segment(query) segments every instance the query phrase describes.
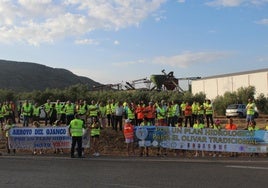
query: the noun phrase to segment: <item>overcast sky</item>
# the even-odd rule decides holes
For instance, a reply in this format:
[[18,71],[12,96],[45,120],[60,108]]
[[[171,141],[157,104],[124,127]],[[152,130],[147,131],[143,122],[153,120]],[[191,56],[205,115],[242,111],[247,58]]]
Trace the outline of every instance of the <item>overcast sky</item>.
[[237,72],[268,68],[268,0],[0,0],[0,59],[37,63],[56,68],[65,68],[80,76],[86,76],[98,82],[105,84],[119,83],[144,78],[149,78],[153,74],[162,74],[161,70],[165,69],[167,73],[174,70],[174,76],[180,78],[198,76],[202,77]]

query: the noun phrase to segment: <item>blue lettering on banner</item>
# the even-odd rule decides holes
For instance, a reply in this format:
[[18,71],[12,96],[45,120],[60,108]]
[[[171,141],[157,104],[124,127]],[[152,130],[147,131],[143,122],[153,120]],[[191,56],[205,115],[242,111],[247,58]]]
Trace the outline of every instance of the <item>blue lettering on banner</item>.
[[35,135],[43,135],[43,129],[35,129]]
[[[69,136],[68,131],[69,126],[64,126],[66,127],[47,127],[33,128],[29,127],[25,128],[26,127],[20,128],[13,128],[10,130],[9,139],[10,149],[29,149],[40,148],[47,149],[66,148],[70,148],[71,146],[72,138]],[[84,148],[88,148],[90,147],[90,143],[89,134],[85,134],[83,137],[83,146]]]
[[32,130],[30,129],[13,129],[12,131],[12,135],[32,135]]
[[53,129],[47,129],[46,132],[47,135],[65,135],[66,133],[66,129],[55,129],[51,128]]

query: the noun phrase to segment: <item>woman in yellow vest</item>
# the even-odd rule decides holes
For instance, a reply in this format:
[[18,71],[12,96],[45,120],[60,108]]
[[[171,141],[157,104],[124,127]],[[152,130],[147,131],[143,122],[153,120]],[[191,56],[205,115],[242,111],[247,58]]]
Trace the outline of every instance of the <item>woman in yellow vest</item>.
[[90,130],[91,136],[91,141],[93,152],[94,152],[93,155],[94,156],[98,157],[100,155],[99,150],[99,144],[100,128],[100,124],[97,118],[95,117],[93,117],[93,121],[90,127],[92,129]]

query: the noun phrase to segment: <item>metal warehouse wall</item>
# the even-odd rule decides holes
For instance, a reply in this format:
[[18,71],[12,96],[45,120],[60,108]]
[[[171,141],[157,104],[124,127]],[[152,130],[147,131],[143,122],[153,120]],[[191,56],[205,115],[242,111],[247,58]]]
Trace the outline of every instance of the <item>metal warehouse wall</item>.
[[230,74],[214,76],[212,77],[206,77],[199,80],[193,80],[192,83],[192,93],[195,94],[200,92],[204,92],[209,99],[213,99],[217,96],[219,95],[223,95],[226,91],[228,91],[232,92],[237,91],[238,88],[243,87],[254,86],[256,89],[256,96],[257,96],[262,93],[267,97],[268,97],[268,69],[263,70],[251,71],[246,72]]

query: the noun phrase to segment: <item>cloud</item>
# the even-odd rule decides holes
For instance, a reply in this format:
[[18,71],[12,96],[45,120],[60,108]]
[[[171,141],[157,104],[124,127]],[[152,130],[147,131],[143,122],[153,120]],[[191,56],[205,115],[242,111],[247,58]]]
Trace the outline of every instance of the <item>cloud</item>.
[[152,62],[156,64],[167,65],[174,67],[186,68],[194,64],[206,63],[211,62],[229,57],[232,54],[228,52],[196,52],[198,53],[185,52],[185,53],[173,56],[167,57],[163,56],[157,57],[152,60]]
[[263,19],[255,22],[258,24],[263,25],[268,25],[268,19]]
[[190,52],[184,52],[184,53],[172,56],[160,56],[149,59],[142,59],[138,60],[114,63],[113,62],[113,66],[122,67],[133,66],[141,64],[151,64],[168,65],[166,66],[185,68],[195,64],[207,63],[217,61],[228,58],[229,57],[234,53],[230,52],[194,52],[196,53]]
[[131,61],[123,62],[113,63],[114,66],[121,67],[126,67],[130,65],[133,65],[142,64],[147,62],[149,62],[143,59],[139,59],[141,60]]
[[210,6],[221,7],[219,6],[226,7],[237,7],[241,5],[248,4],[256,5],[260,5],[264,4],[268,2],[268,0],[212,0],[214,1],[207,2],[206,5]]
[[145,19],[160,8],[167,0],[102,0],[93,0],[89,1],[79,0],[64,0],[60,1],[46,0],[40,0],[36,1],[30,0],[6,0],[4,1],[0,1],[0,43],[8,43],[21,42],[33,45],[39,45],[43,43],[52,43],[63,38],[74,37],[80,38],[94,30],[117,30],[132,26],[137,26]]
[[114,45],[119,45],[121,43],[119,41],[115,40],[114,43]]
[[82,45],[90,44],[91,45],[99,45],[99,42],[95,40],[91,39],[82,39],[78,40],[75,40],[75,44]]

